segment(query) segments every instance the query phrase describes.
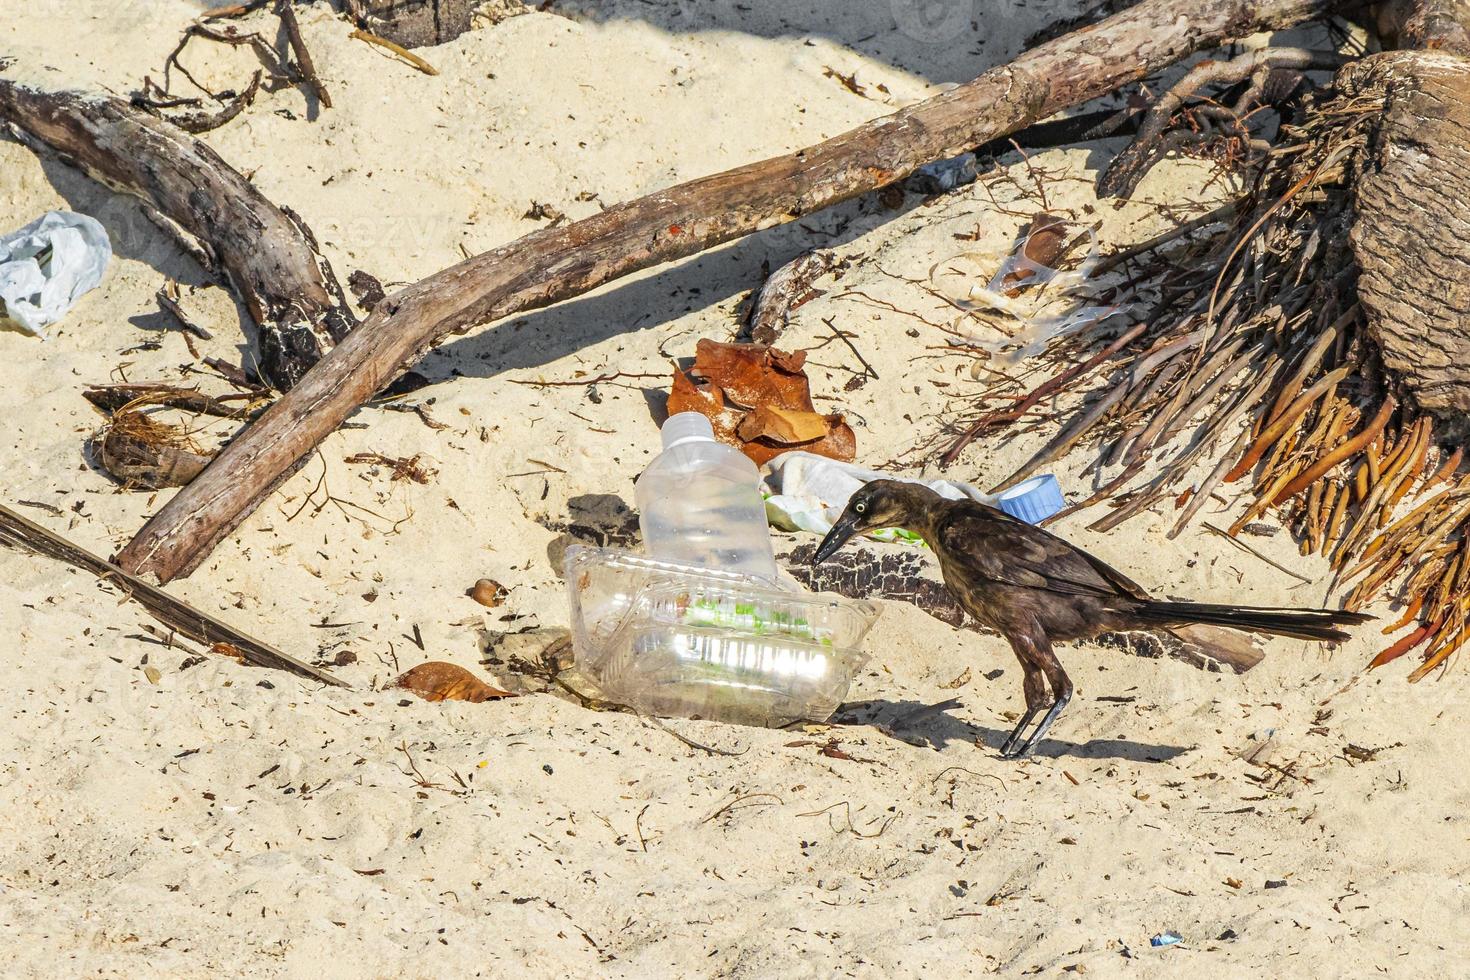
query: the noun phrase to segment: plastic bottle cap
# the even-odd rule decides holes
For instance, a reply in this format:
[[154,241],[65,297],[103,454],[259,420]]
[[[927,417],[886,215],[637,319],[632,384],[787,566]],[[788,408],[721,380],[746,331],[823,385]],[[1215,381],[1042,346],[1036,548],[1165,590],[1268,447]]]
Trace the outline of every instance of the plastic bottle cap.
[[661,428],[662,447],[666,450],[691,441],[715,441],[712,426],[707,417],[697,412],[682,412],[670,416]]
[[1046,474],[1028,480],[1002,493],[998,502],[999,508],[1011,516],[1035,525],[1062,510],[1066,505],[1059,484],[1054,475]]

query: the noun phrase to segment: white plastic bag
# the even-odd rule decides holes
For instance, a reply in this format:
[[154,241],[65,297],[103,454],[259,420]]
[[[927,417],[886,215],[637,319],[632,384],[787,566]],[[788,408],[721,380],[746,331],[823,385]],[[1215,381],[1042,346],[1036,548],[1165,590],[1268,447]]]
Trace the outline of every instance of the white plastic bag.
[[[769,523],[783,530],[825,534],[841,515],[851,495],[869,481],[883,479],[922,484],[948,500],[968,499],[990,505],[1029,523],[1038,523],[1066,507],[1059,483],[1051,473],[1037,477],[992,496],[965,482],[940,479],[914,479],[869,469],[806,452],[792,450],[768,462],[763,470],[763,491]],[[893,528],[876,531],[872,536],[880,540],[921,540],[910,532]]]
[[0,238],[0,321],[7,318],[31,334],[45,338],[44,327],[61,319],[82,295],[100,283],[112,254],[110,242],[103,226],[93,218],[70,212],[52,211],[19,230]]
[[[801,451],[794,451],[780,455],[768,463],[764,482],[767,515],[770,523],[784,530],[803,530],[820,534],[826,533],[841,514],[850,496],[867,482],[878,479],[890,479],[924,484],[948,499],[970,499],[993,505],[997,499],[966,483],[944,480],[914,480]],[[885,539],[908,536],[900,531],[876,535]]]

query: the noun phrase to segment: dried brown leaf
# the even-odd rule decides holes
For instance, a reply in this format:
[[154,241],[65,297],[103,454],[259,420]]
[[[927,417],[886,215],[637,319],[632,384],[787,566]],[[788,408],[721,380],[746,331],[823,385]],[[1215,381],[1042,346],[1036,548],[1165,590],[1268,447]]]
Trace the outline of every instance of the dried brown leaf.
[[813,441],[827,435],[834,420],[840,423],[840,416],[824,416],[814,412],[803,412],[762,405],[744,417],[737,428],[737,434],[743,441],[750,442],[765,438],[784,445],[792,445]]
[[667,406],[670,415],[691,410],[709,417],[716,439],[740,449],[759,466],[793,447],[839,460],[853,460],[856,450],[855,435],[840,414],[823,415],[815,411],[804,370],[805,352],[788,353],[765,345],[747,344],[724,344],[702,339],[698,344],[695,363],[690,373],[676,369]]
[[443,701],[447,700],[466,701],[477,703],[493,699],[511,696],[511,693],[489,686],[464,668],[454,664],[438,661],[430,661],[412,668],[393,681],[390,686],[405,689],[428,701]]

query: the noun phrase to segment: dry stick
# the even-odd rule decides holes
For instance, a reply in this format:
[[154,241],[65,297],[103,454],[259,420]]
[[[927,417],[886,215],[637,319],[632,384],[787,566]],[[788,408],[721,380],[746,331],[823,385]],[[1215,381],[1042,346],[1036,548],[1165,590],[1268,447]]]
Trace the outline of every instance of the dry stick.
[[1464,446],[1459,446],[1443,462],[1435,474],[1420,490],[1431,488],[1451,478],[1457,470],[1464,457]]
[[1141,452],[1145,455],[1170,443],[1177,430],[1192,420],[1204,409],[1211,404],[1242,369],[1255,360],[1260,351],[1254,348],[1236,357],[1244,341],[1243,337],[1220,351],[1199,371],[1180,386],[1181,396],[1187,395],[1189,386],[1197,378],[1212,379],[1171,418],[1168,412],[1160,412],[1137,440],[1144,446]]
[[1283,387],[1268,411],[1261,416],[1263,425],[1274,422],[1291,403],[1310,374],[1317,366],[1344,329],[1358,313],[1359,306],[1354,304],[1323,331],[1302,356],[1291,377]]
[[811,147],[658,192],[571,224],[544,229],[445,270],[387,298],[295,387],[221,453],[206,471],[171,499],[118,556],[124,567],[167,581],[194,568],[328,433],[434,342],[456,331],[576,296],[630,273],[693,254],[892,183],[930,161],[945,158],[1127,84],[1204,48],[1266,28],[1281,28],[1335,10],[1335,0],[1145,0],[1097,25],[1049,42],[956,88]]
[[1383,629],[1381,635],[1392,635],[1405,627],[1415,619],[1424,604],[1424,596],[1420,594],[1413,597],[1407,605],[1401,618]]
[[401,58],[413,67],[428,75],[435,76],[439,74],[438,70],[424,59],[394,42],[359,28],[354,31],[348,36],[382,48]]
[[1368,665],[1369,670],[1385,665],[1409,652],[1438,630],[1440,624],[1437,622],[1431,625],[1424,625],[1415,630],[1377,655]]
[[204,644],[226,643],[238,651],[246,661],[258,666],[282,669],[334,686],[349,687],[346,682],[324,671],[302,662],[139,579],[44,527],[0,504],[0,540],[43,556],[53,558],[92,573],[116,586],[166,626],[180,634]]
[[1215,467],[1202,483],[1178,520],[1167,534],[1168,539],[1174,539],[1184,530],[1209,498],[1222,479],[1236,453],[1242,451],[1249,438],[1249,430],[1244,428],[1229,452],[1225,453]]
[[1058,392],[1073,380],[1105,361],[1146,331],[1149,323],[1141,321],[1122,334],[1105,348],[1082,363],[1062,371],[1019,400],[1011,409],[989,413],[970,425],[940,457],[940,464],[947,467],[955,460],[968,444],[991,427],[1016,421],[1045,397]]
[[303,78],[313,91],[324,108],[333,108],[329,94],[317,74],[310,54],[302,35],[299,22],[292,7],[292,0],[277,0],[275,12],[285,27],[288,41]]
[[1422,474],[1431,440],[1432,424],[1427,415],[1417,420],[1412,434],[1416,437],[1402,458],[1395,463],[1394,472],[1384,477],[1390,485],[1378,515],[1377,528],[1383,528],[1390,523],[1394,509]]
[[1262,378],[1253,386],[1238,393],[1233,399],[1195,440],[1194,446],[1172,461],[1154,482],[1154,491],[1150,493],[1139,493],[1134,499],[1111,514],[1089,525],[1090,530],[1109,531],[1151,506],[1164,493],[1162,488],[1177,482],[1215,442],[1219,436],[1241,413],[1260,399],[1275,379],[1274,373]]
[[1301,549],[1303,555],[1314,554],[1320,550],[1327,517],[1331,512],[1340,484],[1330,480],[1314,484],[1309,492],[1305,515],[1303,519],[1304,537]]
[[[1129,393],[1130,386],[1116,383],[1083,413],[1073,418],[1051,441],[1008,477],[990,489],[990,493],[998,493],[1023,481],[1040,467],[1065,454],[1084,436],[1091,427]],[[1203,331],[1197,331],[1165,346],[1144,357],[1133,370],[1134,377],[1143,378],[1172,359],[1186,354],[1189,347],[1203,337]]]
[[1127,247],[1101,258],[1093,268],[1092,278],[1101,277],[1126,261],[1154,250],[1205,227],[1221,222],[1234,215],[1238,205],[1232,202],[1193,219],[1186,221],[1171,229],[1141,243]]
[[1241,541],[1230,533],[1209,522],[1205,522],[1201,525],[1211,533],[1223,538],[1239,549],[1251,554],[1266,563],[1304,583],[1310,584],[1314,580],[1290,569],[1267,556],[1258,550]]

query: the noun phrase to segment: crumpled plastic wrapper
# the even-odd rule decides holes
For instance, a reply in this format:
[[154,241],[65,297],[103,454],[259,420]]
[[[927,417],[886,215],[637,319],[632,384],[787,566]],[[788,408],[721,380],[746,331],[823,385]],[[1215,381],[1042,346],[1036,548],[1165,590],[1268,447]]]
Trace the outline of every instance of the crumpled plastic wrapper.
[[60,320],[82,295],[100,284],[113,252],[104,226],[89,216],[54,210],[17,231],[0,238],[0,321],[8,320],[35,336],[45,338],[45,327]]
[[965,252],[940,262],[930,269],[929,279],[940,293],[955,302],[1004,314],[1019,325],[1003,339],[962,331],[966,340],[992,352],[1001,363],[1015,364],[1042,351],[1054,340],[1127,310],[1127,305],[1097,305],[1086,301],[1087,286],[1092,285],[1092,274],[1099,261],[1096,233],[1091,227],[1080,228],[1088,241],[1087,251],[1076,267],[1065,271],[1050,264],[1070,251],[1069,222],[1041,213],[983,286],[978,284],[993,257],[980,252]]

